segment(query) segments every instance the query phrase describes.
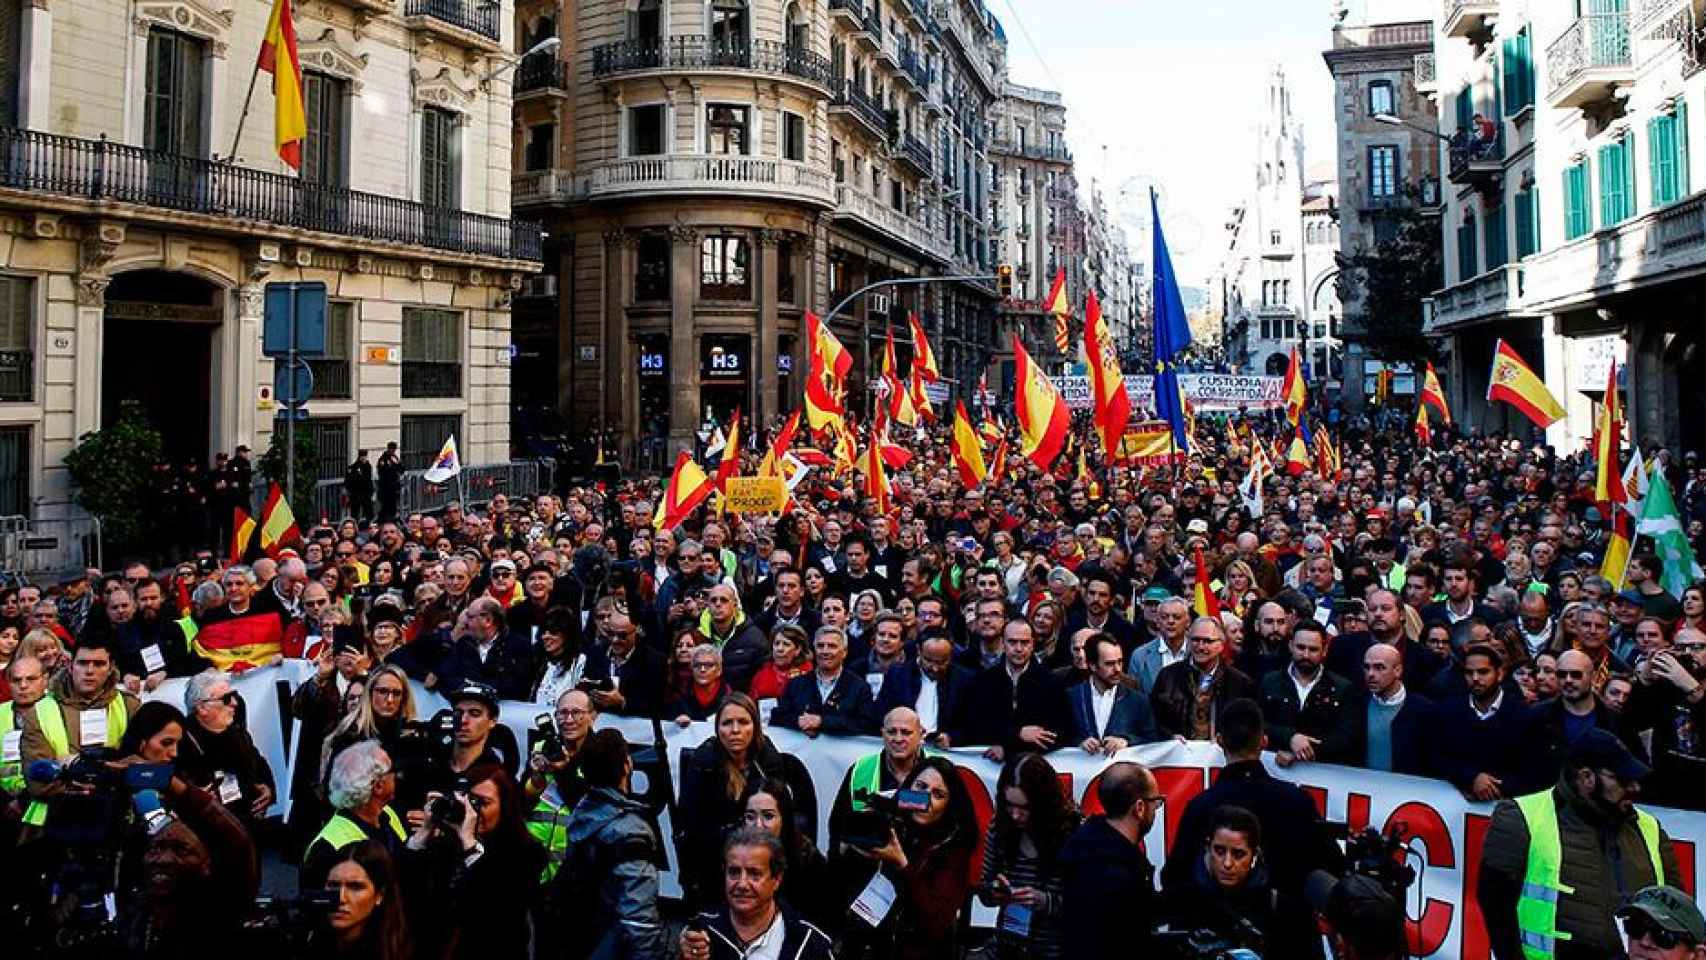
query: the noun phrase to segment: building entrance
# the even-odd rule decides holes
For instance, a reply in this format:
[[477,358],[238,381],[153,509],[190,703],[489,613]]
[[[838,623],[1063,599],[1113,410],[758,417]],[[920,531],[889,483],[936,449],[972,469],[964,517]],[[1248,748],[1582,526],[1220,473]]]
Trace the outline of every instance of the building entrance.
[[147,420],[162,436],[164,455],[175,464],[195,461],[205,467],[210,461],[214,336],[224,318],[217,287],[189,276],[162,271],[140,271],[118,275],[108,289],[102,339],[102,427],[115,423],[126,400],[139,403]]

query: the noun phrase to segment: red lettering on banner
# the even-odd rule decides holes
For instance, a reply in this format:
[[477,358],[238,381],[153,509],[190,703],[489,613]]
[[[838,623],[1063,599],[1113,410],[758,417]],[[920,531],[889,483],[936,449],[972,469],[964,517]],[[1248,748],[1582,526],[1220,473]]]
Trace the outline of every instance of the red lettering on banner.
[[[1404,823],[1407,837],[1421,840],[1426,849],[1425,862],[1428,867],[1449,868],[1455,866],[1455,855],[1449,830],[1438,812],[1426,804],[1412,801],[1396,807],[1387,818],[1384,829],[1389,831],[1395,824]],[[1412,955],[1424,957],[1439,951],[1449,934],[1455,909],[1451,902],[1429,897],[1425,903],[1421,918],[1407,920],[1408,943]]]
[[1159,792],[1166,797],[1162,812],[1164,817],[1164,836],[1166,840],[1166,849],[1170,852],[1178,825],[1189,802],[1205,790],[1204,770],[1199,767],[1161,767],[1151,770],[1157,781]]
[[1088,781],[1079,800],[1079,811],[1086,818],[1104,813],[1097,791],[1101,777],[1099,772]]
[[1346,821],[1348,828],[1353,834],[1366,829],[1369,824],[1370,812],[1370,799],[1369,795],[1352,792],[1347,798],[1346,813]]
[[[976,820],[979,839],[987,834],[988,828],[994,816],[994,810],[989,792],[982,780],[975,772],[963,766],[955,765],[956,770],[969,795]],[[983,844],[979,841],[974,848],[970,872],[974,882],[982,873]]]
[[1691,841],[1677,839],[1673,837],[1672,841],[1681,876],[1673,879],[1667,878],[1667,882],[1679,887],[1691,896],[1696,896],[1696,877],[1695,873],[1696,863],[1696,844]]
[[1485,835],[1490,827],[1490,815],[1466,814],[1464,825],[1464,844],[1465,858],[1462,873],[1462,888],[1459,899],[1463,906],[1462,924],[1460,934],[1459,960],[1488,960],[1490,953],[1490,940],[1477,894]]
[[1326,788],[1297,784],[1304,793],[1308,795],[1314,805],[1319,816],[1325,819],[1326,815],[1327,793]]

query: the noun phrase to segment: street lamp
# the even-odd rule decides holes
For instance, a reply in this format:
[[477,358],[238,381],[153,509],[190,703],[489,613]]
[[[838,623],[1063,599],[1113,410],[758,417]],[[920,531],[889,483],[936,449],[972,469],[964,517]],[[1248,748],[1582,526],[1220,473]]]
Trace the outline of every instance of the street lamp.
[[561,44],[561,38],[557,36],[551,36],[541,41],[523,53],[516,60],[502,64],[487,73],[482,80],[482,84],[488,83],[497,77],[515,68],[523,61],[537,54],[542,54],[555,51]]
[[1438,130],[1411,123],[1393,114],[1387,113],[1374,114],[1373,119],[1384,124],[1405,127],[1434,136],[1443,141],[1450,143],[1452,138],[1442,133]]

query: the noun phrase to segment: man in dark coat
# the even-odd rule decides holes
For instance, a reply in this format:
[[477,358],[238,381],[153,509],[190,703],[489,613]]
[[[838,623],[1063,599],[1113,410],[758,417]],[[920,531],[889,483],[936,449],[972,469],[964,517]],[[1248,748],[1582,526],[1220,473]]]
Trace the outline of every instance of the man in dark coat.
[[1085,640],[1084,649],[1091,676],[1066,691],[1072,724],[1067,737],[1069,743],[1078,745],[1087,752],[1112,755],[1127,747],[1162,740],[1147,697],[1124,675],[1125,665],[1121,645],[1116,637],[1106,633],[1095,633]]
[[815,667],[812,671],[788,681],[770,718],[772,725],[793,728],[814,737],[819,734],[844,735],[870,734],[877,729],[877,719],[874,714],[874,699],[866,681],[854,671],[843,669],[848,651],[844,632],[838,626],[819,627],[813,642]]
[[344,480],[344,490],[349,502],[350,514],[360,523],[365,524],[372,516],[372,504],[374,477],[374,471],[366,449],[358,449],[357,457],[347,468]]
[[952,742],[957,746],[987,746],[986,757],[999,761],[1019,750],[1049,751],[1061,746],[1071,723],[1065,709],[1065,699],[1052,674],[1034,659],[1034,642],[1031,624],[1018,618],[1007,622],[1003,632],[1003,660],[977,674],[949,726]]
[[463,615],[467,632],[453,639],[451,649],[440,666],[441,684],[446,689],[458,687],[469,680],[484,683],[494,688],[499,698],[506,700],[527,700],[531,692],[531,650],[526,636],[507,632],[503,607],[491,597],[479,597],[472,601]]
[[377,465],[379,508],[379,519],[383,521],[396,521],[402,483],[403,469],[396,441],[388,442],[385,452],[380,455]]
[[1066,957],[1083,958],[1137,955],[1148,945],[1155,912],[1153,869],[1141,846],[1163,800],[1154,776],[1140,764],[1120,761],[1109,766],[1100,776],[1096,794],[1105,813],[1088,819],[1063,847],[1058,857],[1064,874]]
[[953,662],[953,646],[945,631],[940,628],[927,628],[921,634],[915,658],[893,666],[885,674],[875,709],[875,716],[884,717],[897,706],[908,707],[918,714],[928,740],[945,747],[946,727],[967,694],[975,677],[972,671]]
[[1521,795],[1542,786],[1543,746],[1536,738],[1533,714],[1527,706],[1503,688],[1503,657],[1491,646],[1477,645],[1465,650],[1462,669],[1469,688],[1469,696],[1456,696],[1439,702],[1433,760],[1436,774],[1451,781],[1467,798],[1488,801]]
[[1272,671],[1260,680],[1261,703],[1267,723],[1267,737],[1277,752],[1280,765],[1301,762],[1351,763],[1357,760],[1361,749],[1356,698],[1351,681],[1323,668],[1328,641],[1324,629],[1314,620],[1298,622],[1290,638],[1291,665]]
[[1187,659],[1164,667],[1155,679],[1150,698],[1156,721],[1163,733],[1188,739],[1213,739],[1218,729],[1219,715],[1232,701],[1259,696],[1257,685],[1241,672],[1224,662],[1225,628],[1217,618],[1200,617],[1187,628]]
[[613,613],[606,626],[608,645],[589,650],[583,677],[599,685],[588,693],[598,710],[629,716],[653,716],[662,705],[667,666],[663,655],[647,644],[639,642],[637,629],[626,613]]

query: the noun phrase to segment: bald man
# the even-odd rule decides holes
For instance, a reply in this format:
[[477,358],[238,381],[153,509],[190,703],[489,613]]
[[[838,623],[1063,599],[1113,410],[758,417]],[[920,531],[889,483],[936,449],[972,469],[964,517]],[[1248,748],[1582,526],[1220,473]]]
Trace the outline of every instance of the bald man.
[[899,706],[889,710],[881,722],[882,750],[858,758],[848,771],[837,790],[829,821],[831,857],[838,857],[847,838],[876,837],[888,829],[888,815],[861,799],[867,793],[889,793],[909,783],[923,756],[924,730],[917,713],[909,707]]
[[1362,765],[1369,769],[1423,776],[1427,774],[1421,740],[1434,707],[1433,702],[1419,693],[1409,693],[1404,684],[1404,667],[1402,655],[1396,647],[1385,643],[1373,643],[1363,655],[1363,683],[1365,695],[1363,722],[1365,735]]
[[1537,728],[1542,734],[1539,741],[1541,748],[1547,752],[1548,770],[1552,773],[1561,772],[1573,744],[1586,732],[1597,727],[1615,733],[1617,729],[1616,717],[1596,696],[1593,685],[1594,663],[1588,655],[1578,650],[1568,650],[1558,656],[1556,673],[1559,690],[1559,696],[1535,706]]

